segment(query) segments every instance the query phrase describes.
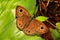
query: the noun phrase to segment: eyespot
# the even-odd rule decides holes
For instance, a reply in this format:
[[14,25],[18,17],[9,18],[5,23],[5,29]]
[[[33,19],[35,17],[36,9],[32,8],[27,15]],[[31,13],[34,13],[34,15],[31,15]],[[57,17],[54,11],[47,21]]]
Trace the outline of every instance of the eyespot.
[[24,10],[20,9],[20,13],[21,12]]
[[43,26],[39,26],[41,27],[39,28],[43,30],[45,28]]
[[17,15],[16,18],[18,18]]
[[20,27],[23,27],[21,26],[23,25],[19,24]]
[[27,29],[26,32],[30,33],[29,29],[28,31]]
[[41,29],[44,29],[42,26]]

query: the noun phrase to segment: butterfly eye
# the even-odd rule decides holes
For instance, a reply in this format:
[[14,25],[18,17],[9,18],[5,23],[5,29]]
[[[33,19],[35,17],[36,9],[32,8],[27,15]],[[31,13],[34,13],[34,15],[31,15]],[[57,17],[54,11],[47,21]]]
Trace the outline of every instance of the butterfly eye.
[[24,10],[20,9],[20,13],[21,12]]

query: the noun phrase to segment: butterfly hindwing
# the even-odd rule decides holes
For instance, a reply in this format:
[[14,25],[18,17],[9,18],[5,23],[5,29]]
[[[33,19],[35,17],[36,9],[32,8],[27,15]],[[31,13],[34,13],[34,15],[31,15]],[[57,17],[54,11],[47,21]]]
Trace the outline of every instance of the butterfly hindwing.
[[29,26],[28,26],[23,29],[24,33],[29,34],[27,35],[32,35],[36,34],[36,33],[41,35],[42,34],[46,33],[48,29],[45,24],[44,24],[41,22],[37,20],[33,19],[30,23]]
[[21,17],[16,19],[16,23],[18,28],[21,30],[23,30],[23,29],[28,22],[29,24],[29,22],[31,19],[32,18],[25,15]]
[[47,26],[43,23],[37,20],[35,21],[36,31],[36,32],[41,35],[46,33],[47,31],[48,33],[48,29]]
[[33,19],[28,26],[23,29],[24,33],[30,35],[34,35],[36,33],[35,29],[36,29],[35,25],[35,21]]

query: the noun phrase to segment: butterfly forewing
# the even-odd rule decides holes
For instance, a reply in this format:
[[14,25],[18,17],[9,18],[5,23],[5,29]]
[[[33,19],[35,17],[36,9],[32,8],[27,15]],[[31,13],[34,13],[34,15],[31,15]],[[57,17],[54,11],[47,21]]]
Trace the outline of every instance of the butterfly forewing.
[[29,12],[23,7],[19,6],[17,6],[16,9],[16,16],[18,17],[22,17],[23,15],[30,16]]

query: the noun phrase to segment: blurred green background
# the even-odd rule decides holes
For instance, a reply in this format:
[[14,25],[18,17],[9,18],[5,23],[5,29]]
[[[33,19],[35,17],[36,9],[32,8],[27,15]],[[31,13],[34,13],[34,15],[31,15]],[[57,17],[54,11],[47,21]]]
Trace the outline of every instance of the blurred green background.
[[[30,12],[31,16],[35,15],[33,14],[35,9],[36,1],[37,0],[0,0],[0,40],[44,40],[44,39],[36,35],[35,36],[31,36],[25,35],[22,31],[18,30],[18,28],[16,27],[16,23],[15,20],[16,22],[15,14],[16,10],[16,6],[19,5],[24,7]],[[60,40],[59,36],[56,30],[52,29],[51,28],[52,35],[55,39],[56,40]],[[47,17],[41,16],[40,16],[36,18],[37,20],[44,21],[48,18]],[[60,24],[58,23],[57,25],[60,30]],[[36,8],[36,10],[37,10],[37,9]]]

